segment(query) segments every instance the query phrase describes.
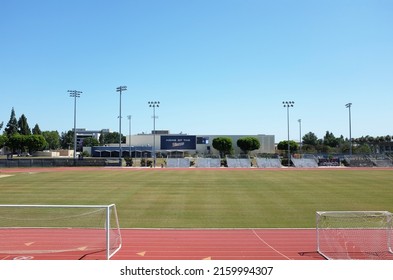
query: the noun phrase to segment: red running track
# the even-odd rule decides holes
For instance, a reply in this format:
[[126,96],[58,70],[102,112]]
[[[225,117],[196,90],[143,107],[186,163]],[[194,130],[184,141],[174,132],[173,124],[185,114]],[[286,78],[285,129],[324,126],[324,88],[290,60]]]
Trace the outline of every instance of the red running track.
[[302,260],[323,259],[320,255],[316,253],[316,233],[315,229],[195,229],[191,230],[179,229],[132,229],[128,230],[122,230],[123,242],[123,248],[112,258],[119,260],[197,260],[205,259],[222,260],[288,260],[293,259]]
[[[316,252],[316,229],[122,229],[121,232],[123,241],[121,250],[111,258],[115,260],[200,260],[204,259],[221,260],[320,260],[324,259]],[[82,244],[73,245],[68,247],[76,249],[53,252],[34,253],[33,244],[42,242],[50,238],[50,234],[47,232],[41,235],[35,235],[33,239],[29,238],[27,242],[20,244],[24,249],[16,247],[15,252],[10,251],[2,252],[0,243],[0,260],[25,259],[45,260],[94,259],[102,259],[103,251],[95,253]],[[64,242],[70,237],[66,237],[63,241]],[[5,239],[1,240],[4,246]],[[32,247],[26,248],[27,244]]]

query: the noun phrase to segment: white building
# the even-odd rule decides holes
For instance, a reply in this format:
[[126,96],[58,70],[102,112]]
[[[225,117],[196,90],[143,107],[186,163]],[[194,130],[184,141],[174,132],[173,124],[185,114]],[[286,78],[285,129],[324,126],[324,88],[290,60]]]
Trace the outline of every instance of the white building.
[[171,134],[167,131],[157,131],[156,133],[148,134],[141,134],[126,136],[126,146],[137,147],[145,146],[154,147],[155,153],[169,153],[177,151],[186,152],[191,155],[195,154],[202,155],[219,155],[219,151],[213,148],[212,143],[214,138],[223,137],[228,137],[232,140],[232,144],[235,156],[243,152],[237,146],[237,139],[245,137],[254,137],[258,139],[260,143],[260,148],[257,150],[251,151],[251,155],[261,154],[264,153],[271,154],[275,153],[275,140],[274,135],[266,135],[262,134],[254,135],[198,135],[176,134]]

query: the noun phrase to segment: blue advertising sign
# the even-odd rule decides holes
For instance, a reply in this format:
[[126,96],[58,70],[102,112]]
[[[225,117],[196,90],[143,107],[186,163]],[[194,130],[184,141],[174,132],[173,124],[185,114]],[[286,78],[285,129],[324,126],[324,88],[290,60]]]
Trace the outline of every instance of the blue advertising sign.
[[173,136],[162,135],[161,137],[161,141],[160,146],[161,150],[195,150],[196,148],[196,136],[181,135],[177,135]]

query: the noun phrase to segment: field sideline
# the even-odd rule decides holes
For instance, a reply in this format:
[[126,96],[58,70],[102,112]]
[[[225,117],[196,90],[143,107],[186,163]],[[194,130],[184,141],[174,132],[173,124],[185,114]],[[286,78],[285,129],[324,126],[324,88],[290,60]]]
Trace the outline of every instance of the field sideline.
[[37,169],[0,169],[0,175],[14,175],[0,177],[0,204],[117,204],[121,228],[315,228],[315,212],[319,210],[384,210],[393,212],[393,169],[282,169],[278,170],[260,169],[174,169],[95,168]]

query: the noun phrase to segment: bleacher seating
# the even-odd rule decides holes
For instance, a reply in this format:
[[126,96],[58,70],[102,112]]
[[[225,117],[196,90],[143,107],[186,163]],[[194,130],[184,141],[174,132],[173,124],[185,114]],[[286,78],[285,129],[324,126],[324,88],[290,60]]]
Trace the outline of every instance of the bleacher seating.
[[228,157],[226,158],[227,162],[227,166],[231,168],[250,168],[251,166],[251,160],[248,158],[234,158]]
[[369,159],[372,161],[375,166],[380,167],[391,167],[393,166],[392,161],[387,155],[372,155],[374,156],[369,156]]
[[221,159],[219,158],[197,158],[196,163],[196,167],[201,168],[219,168],[221,165]]
[[339,167],[341,163],[339,158],[318,158],[318,165],[321,167]]
[[374,162],[373,163],[378,167],[393,167],[392,161],[388,159],[382,160],[384,159],[376,159],[372,161]]
[[188,158],[167,158],[166,163],[166,167],[171,168],[189,168],[190,166],[190,159]]
[[279,158],[256,158],[256,161],[257,167],[262,168],[281,168],[282,166],[281,162]]
[[318,165],[317,161],[313,158],[293,158],[292,156],[291,160],[295,167],[300,168],[317,168],[318,166]]
[[373,167],[374,165],[374,164],[369,157],[362,155],[354,155],[350,156],[348,155],[344,157],[345,159],[345,160],[350,167]]

